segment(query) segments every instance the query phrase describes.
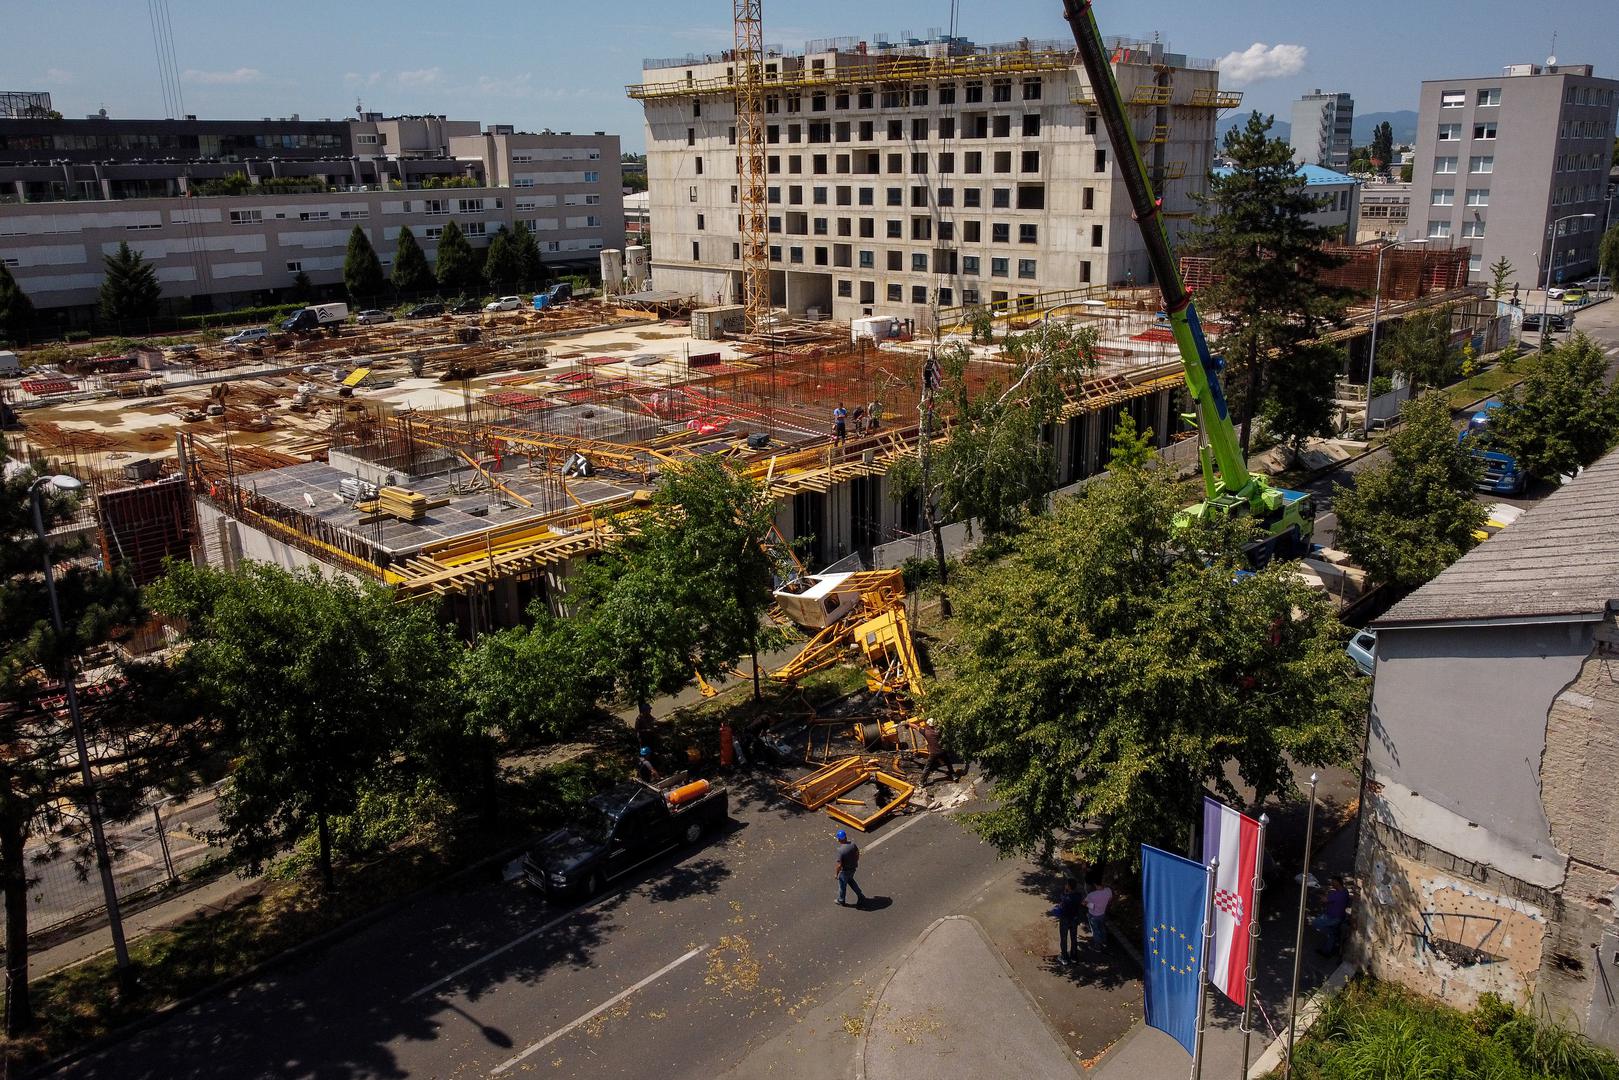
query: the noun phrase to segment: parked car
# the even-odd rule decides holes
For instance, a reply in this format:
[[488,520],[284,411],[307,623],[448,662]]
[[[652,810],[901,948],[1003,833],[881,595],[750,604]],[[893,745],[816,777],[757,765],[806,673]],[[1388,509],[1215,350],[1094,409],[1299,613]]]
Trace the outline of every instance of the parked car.
[[1566,291],[1564,286],[1558,285],[1547,288],[1547,298],[1554,300],[1558,300],[1562,299]]
[[475,314],[479,313],[482,309],[482,305],[479,299],[474,298],[460,301],[451,309],[451,313],[456,315]]
[[502,312],[519,310],[522,306],[522,302],[519,296],[503,296],[485,305],[484,311],[491,312]]
[[706,834],[719,829],[728,818],[728,796],[723,788],[702,783],[678,788],[678,777],[656,787],[634,780],[591,798],[569,824],[541,838],[525,857],[522,866],[525,883],[543,891],[548,899],[561,900],[601,893],[610,882],[666,851],[697,843]]
[[1565,305],[1576,305],[1585,303],[1588,299],[1588,294],[1583,288],[1577,287],[1572,287],[1563,291],[1562,300]]
[[261,327],[254,327],[241,330],[226,337],[222,342],[226,345],[241,345],[259,343],[268,339],[270,333],[268,329]]
[[1375,671],[1375,653],[1377,634],[1375,630],[1366,629],[1357,631],[1345,648],[1347,654],[1363,675],[1371,676]]
[[445,304],[441,302],[428,302],[417,305],[409,310],[406,317],[413,318],[425,318],[443,315],[446,310]]
[[[1569,320],[1567,316],[1559,313],[1551,313],[1546,316],[1546,327],[1553,332],[1566,332],[1569,326]],[[1522,324],[1522,330],[1536,332],[1541,330],[1542,320],[1541,313],[1533,312],[1525,315]]]
[[359,312],[356,317],[356,322],[361,325],[368,325],[389,322],[393,321],[393,317],[389,312],[379,309],[366,309]]
[[1612,285],[1612,281],[1609,275],[1603,274],[1597,274],[1580,282],[1579,286],[1586,289],[1596,291],[1608,291]]

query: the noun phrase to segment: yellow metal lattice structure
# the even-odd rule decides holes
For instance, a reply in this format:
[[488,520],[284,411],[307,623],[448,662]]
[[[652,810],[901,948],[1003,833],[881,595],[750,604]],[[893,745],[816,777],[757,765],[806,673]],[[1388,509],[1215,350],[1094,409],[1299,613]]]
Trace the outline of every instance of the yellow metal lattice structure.
[[[903,57],[809,70],[800,69],[764,74],[765,92],[807,90],[884,83],[902,83],[930,80],[1002,76],[1071,70],[1075,62],[1069,51],[1011,51],[947,57]],[[733,95],[739,74],[733,69],[733,75],[704,78],[679,79],[627,85],[626,94],[636,100]],[[745,6],[759,8],[752,0],[733,0],[739,10]]]
[[1187,105],[1191,107],[1225,109],[1239,107],[1244,97],[1242,92],[1205,87],[1196,89]]
[[742,294],[745,326],[750,335],[768,332],[771,309],[764,109],[764,52],[762,26],[762,0],[734,0],[735,82],[733,87],[737,121],[739,169],[740,241],[742,260]]

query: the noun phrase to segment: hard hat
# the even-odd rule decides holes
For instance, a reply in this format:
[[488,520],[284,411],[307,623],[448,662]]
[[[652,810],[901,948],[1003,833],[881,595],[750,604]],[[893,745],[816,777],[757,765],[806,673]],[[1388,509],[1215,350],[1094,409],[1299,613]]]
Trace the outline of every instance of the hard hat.
[[641,757],[650,756],[651,751],[649,747],[642,746],[639,752]]
[[835,839],[841,842],[848,840],[848,836],[845,830],[838,830],[835,835]]
[[926,726],[930,728],[936,728],[936,722],[930,718],[925,721]]

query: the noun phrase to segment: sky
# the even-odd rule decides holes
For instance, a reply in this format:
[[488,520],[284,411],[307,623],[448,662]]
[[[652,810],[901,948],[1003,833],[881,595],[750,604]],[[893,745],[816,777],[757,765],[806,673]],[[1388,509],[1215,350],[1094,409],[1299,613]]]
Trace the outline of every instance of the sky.
[[[236,0],[167,0],[184,111],[209,119],[300,115],[303,119],[352,117],[356,104],[388,114],[435,113],[532,130],[606,131],[620,134],[625,151],[644,148],[640,108],[624,96],[624,85],[639,81],[643,57],[679,57],[728,49],[732,39],[728,0],[617,0],[613,3],[404,0],[285,0],[263,5]],[[1593,63],[1599,75],[1619,78],[1619,22],[1611,0],[1565,0],[1543,6],[1476,0],[1461,9],[1432,0],[1372,0],[1330,5],[1320,0],[1162,0],[1157,4],[1095,0],[1104,36],[1159,37],[1174,51],[1221,62],[1222,86],[1244,90],[1245,104],[1287,119],[1292,99],[1315,88],[1352,93],[1358,113],[1415,109],[1421,79],[1494,73],[1507,63],[1543,62],[1554,46],[1563,63]],[[104,107],[115,118],[166,116],[148,4],[106,1],[4,0],[4,34],[0,36],[0,88],[49,91],[62,114],[78,118]],[[853,0],[764,0],[765,41],[797,51],[811,38],[926,36],[950,23],[949,0],[857,3]],[[982,43],[1032,39],[1072,41],[1059,0],[958,0],[957,33]]]

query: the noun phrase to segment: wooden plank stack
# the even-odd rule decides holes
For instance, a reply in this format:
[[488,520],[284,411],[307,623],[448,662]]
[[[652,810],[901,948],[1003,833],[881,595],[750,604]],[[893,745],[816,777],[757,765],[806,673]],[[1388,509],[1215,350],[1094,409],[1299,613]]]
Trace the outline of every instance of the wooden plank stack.
[[429,501],[425,495],[405,488],[386,486],[380,489],[377,502],[377,507],[379,511],[410,523],[418,523],[425,518]]

